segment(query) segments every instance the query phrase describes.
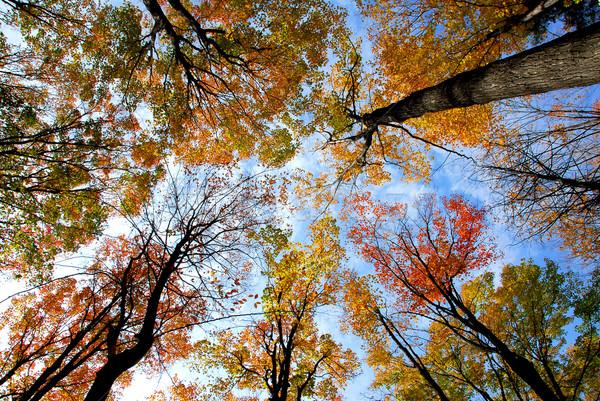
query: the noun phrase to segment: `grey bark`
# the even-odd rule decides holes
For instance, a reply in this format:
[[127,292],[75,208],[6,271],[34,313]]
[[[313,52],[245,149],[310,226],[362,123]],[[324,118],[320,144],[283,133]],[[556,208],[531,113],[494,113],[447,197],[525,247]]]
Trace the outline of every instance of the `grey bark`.
[[600,83],[600,23],[596,23],[585,28],[567,34],[557,39],[512,56],[473,70],[461,73],[438,84],[415,92],[397,102],[365,114],[361,120],[370,127],[388,123],[401,123],[409,119],[419,117],[427,113],[484,104],[494,101],[564,89],[587,86]]

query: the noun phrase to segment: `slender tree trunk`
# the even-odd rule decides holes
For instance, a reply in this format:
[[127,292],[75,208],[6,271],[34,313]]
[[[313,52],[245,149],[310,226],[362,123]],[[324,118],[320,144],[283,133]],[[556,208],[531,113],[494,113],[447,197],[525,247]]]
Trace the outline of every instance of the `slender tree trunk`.
[[600,83],[600,23],[596,23],[585,28],[572,32],[552,41],[482,67],[459,74],[436,85],[415,92],[397,102],[365,114],[362,119],[367,126],[374,126],[387,123],[401,123],[409,119],[419,117],[427,113],[484,104],[494,101],[564,89],[587,86]]
[[430,373],[427,367],[423,364],[418,356],[407,344],[409,343],[403,344],[404,339],[401,341],[387,322],[385,317],[378,310],[375,314],[388,335],[401,350],[419,372],[422,377],[431,387],[437,394],[440,400],[441,401],[450,401],[445,392]]
[[[489,170],[502,174],[504,179],[510,179],[514,177],[526,177],[535,183],[541,181],[551,181],[557,183],[555,184],[562,188],[570,188],[574,191],[581,190],[577,192],[593,192],[600,193],[600,181],[595,179],[586,180],[582,179],[575,179],[562,176],[554,172],[537,172],[527,166],[520,168],[516,168],[488,165],[484,165],[483,167]],[[546,171],[550,170],[546,167]]]

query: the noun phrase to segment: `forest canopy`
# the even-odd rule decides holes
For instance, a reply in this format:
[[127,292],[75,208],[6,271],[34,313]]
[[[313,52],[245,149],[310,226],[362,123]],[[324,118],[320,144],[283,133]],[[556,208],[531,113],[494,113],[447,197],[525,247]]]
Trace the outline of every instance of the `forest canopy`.
[[337,3],[324,0],[148,0],[127,2],[96,0],[0,0],[0,242],[2,251],[0,318],[0,400],[125,400],[143,373],[153,380],[167,373],[146,397],[155,400],[331,400],[352,399],[421,400],[591,400],[600,398],[600,311],[599,280],[600,132],[600,4],[597,0],[423,1],[361,0]]

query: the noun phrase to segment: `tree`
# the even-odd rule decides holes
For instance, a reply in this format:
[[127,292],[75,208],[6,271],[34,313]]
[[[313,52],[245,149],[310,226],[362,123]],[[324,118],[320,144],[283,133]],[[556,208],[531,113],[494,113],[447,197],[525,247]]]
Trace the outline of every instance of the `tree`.
[[548,34],[550,22],[556,23],[553,29],[578,29],[597,21],[599,6],[593,1],[566,2],[557,0],[491,1],[486,0],[475,2],[459,1],[455,2],[433,1],[422,2],[410,1],[399,3],[387,0],[377,2],[359,1],[361,13],[374,22],[368,30],[375,48],[376,62],[380,67],[377,78],[382,80],[383,86],[377,90],[383,98],[377,101],[389,102],[392,97],[398,98],[433,85],[458,73],[471,70],[497,60],[503,56],[521,51],[530,44],[530,40],[539,41]]
[[[360,58],[346,62],[347,77],[341,75],[336,109],[341,123],[329,123],[329,137],[324,147],[328,148],[337,179],[335,189],[343,182],[355,182],[358,175],[364,173],[367,182],[380,183],[391,177],[384,164],[396,165],[407,181],[428,180],[431,160],[426,153],[432,147],[461,156],[485,169],[484,174],[492,176],[500,194],[497,202],[507,207],[513,223],[531,228],[530,235],[557,233],[571,245],[575,255],[592,259],[598,235],[593,222],[595,192],[588,177],[593,174],[596,162],[589,157],[593,152],[595,113],[589,104],[583,109],[564,107],[547,113],[542,109],[539,114],[554,115],[556,123],[545,138],[541,132],[527,136],[527,125],[509,127],[502,113],[510,114],[512,109],[489,102],[597,83],[598,4],[594,2],[564,3],[560,1],[531,1],[502,4],[495,2],[404,2],[400,4],[384,2],[362,2],[363,12],[376,21],[370,33],[375,44],[375,70],[371,75],[361,70]],[[530,39],[547,33],[548,20],[562,19],[566,29],[578,29],[562,37],[525,51]],[[587,49],[577,47],[578,38],[592,38]],[[562,125],[569,121],[579,125],[570,129]],[[321,177],[310,184],[318,185],[328,181]],[[548,142],[546,147],[538,145],[540,140]],[[550,146],[556,154],[549,159]],[[475,152],[465,151],[465,147],[476,148]]]
[[269,179],[234,177],[231,172],[216,168],[206,172],[202,182],[197,176],[171,185],[165,192],[165,198],[145,213],[145,219],[134,227],[137,232],[131,237],[106,240],[92,264],[82,268],[82,272],[40,287],[40,294],[31,293],[16,299],[3,320],[10,334],[10,348],[4,351],[2,374],[6,396],[21,400],[35,400],[47,397],[56,397],[64,390],[88,400],[105,400],[117,380],[127,382],[127,372],[143,360],[152,369],[185,356],[191,328],[211,319],[213,313],[221,313],[223,307],[220,303],[237,293],[236,283],[244,274],[243,250],[248,248],[247,235],[267,220],[268,209],[276,199],[270,187]]
[[[74,57],[64,63],[62,71],[54,76],[50,66],[54,57],[67,50],[68,35],[77,27],[82,28],[87,17],[101,19],[96,8],[91,3],[43,2],[30,3],[7,1],[2,13],[3,21],[14,30],[22,27],[23,41],[6,38],[4,32],[0,40],[1,151],[3,173],[0,179],[1,227],[6,271],[11,268],[16,275],[39,281],[51,279],[53,257],[62,252],[73,252],[98,237],[107,218],[117,210],[135,213],[143,202],[148,200],[154,183],[161,176],[160,151],[140,137],[138,121],[132,114],[124,115],[123,108],[110,105],[108,74],[99,61],[106,57],[106,51],[94,55],[95,61],[86,66],[107,78],[102,83],[78,69],[78,58]],[[30,45],[27,31],[33,31],[42,38],[47,30],[50,36],[61,36],[65,50],[45,52]],[[107,61],[116,70],[121,64],[113,57]],[[117,46],[112,49],[121,52],[123,47]],[[110,41],[118,35],[113,34],[106,39]]]
[[[587,288],[570,273],[561,273],[553,262],[549,261],[543,266],[537,266],[530,261],[503,267],[501,286],[495,288],[493,273],[486,273],[463,285],[461,293],[471,310],[479,316],[498,336],[532,361],[562,400],[594,399],[598,394],[599,389],[595,380],[599,351],[596,331],[598,322],[591,324],[590,315],[583,314],[574,316],[568,311],[581,302]],[[449,398],[501,400],[526,399],[530,396],[528,387],[498,356],[463,340],[444,324],[435,322],[429,327],[425,346],[421,357],[429,372],[446,391],[453,395]],[[390,387],[400,398],[424,380],[410,375],[410,367],[389,363],[385,367],[377,385]],[[574,318],[582,318],[582,325],[573,325]],[[412,378],[410,383],[405,375]]]
[[0,77],[2,132],[0,147],[4,172],[0,179],[1,231],[6,257],[14,274],[39,281],[51,278],[52,260],[60,252],[72,252],[99,236],[106,220],[114,210],[136,214],[150,198],[153,186],[164,171],[163,157],[175,156],[179,162],[192,166],[207,163],[222,165],[257,156],[265,164],[279,166],[293,156],[298,145],[289,128],[303,109],[304,88],[325,63],[331,36],[344,35],[343,14],[319,0],[285,3],[268,1],[211,3],[145,1],[142,5],[70,0],[33,2],[6,0],[0,15],[11,31],[20,33],[18,40],[0,34]]
[[596,154],[598,131],[598,105],[596,101],[591,106],[567,104],[562,99],[550,107],[534,103],[516,104],[514,113],[519,116],[518,121],[521,127],[518,131],[507,130],[505,135],[489,142],[488,149],[480,164],[496,193],[496,200],[508,214],[512,223],[523,228],[527,236],[560,236],[575,256],[594,261],[597,257],[596,248],[598,233],[596,220],[599,190],[598,183]]
[[[3,270],[7,272],[12,270],[17,277],[23,276],[38,281],[52,277],[52,259],[60,252],[73,252],[99,235],[108,216],[114,212],[111,206],[133,212],[148,196],[155,181],[163,173],[155,158],[147,157],[122,139],[132,132],[126,126],[132,122],[126,118],[93,117],[93,112],[49,107],[35,89],[12,85],[4,76],[0,76],[0,164],[2,171],[0,178],[0,240],[3,244],[5,261]],[[119,198],[120,202],[108,202],[111,195]],[[131,161],[131,151],[136,160]]]
[[[441,399],[451,399],[433,376],[420,353],[411,342],[411,338],[419,334],[412,334],[411,320],[420,319],[436,323],[447,329],[463,342],[471,345],[489,354],[495,354],[542,400],[559,400],[565,397],[555,385],[552,377],[546,379],[547,370],[537,367],[530,356],[500,335],[478,310],[472,307],[468,298],[462,296],[456,285],[457,281],[473,272],[485,267],[495,258],[494,248],[489,236],[484,212],[458,197],[442,200],[443,209],[437,208],[433,197],[425,198],[418,207],[416,219],[412,221],[401,214],[403,207],[399,205],[376,205],[363,196],[352,201],[352,208],[357,211],[359,219],[350,232],[350,238],[358,247],[365,259],[375,265],[377,280],[394,295],[394,304],[388,312],[381,296],[369,295],[369,287],[364,281],[350,282],[349,301],[351,324],[359,326],[365,322],[378,324],[378,328],[366,329],[388,336],[391,343],[397,346]],[[370,342],[377,344],[377,337]],[[366,305],[357,307],[363,301]],[[364,319],[363,313],[370,315]]]
[[[595,67],[599,57],[595,49],[600,39],[600,24],[593,24],[588,27],[566,34],[562,37],[507,58],[493,62],[485,66],[459,74],[436,85],[416,92],[400,101],[383,108],[377,109],[363,116],[362,121],[369,127],[386,124],[400,124],[408,119],[418,117],[426,113],[436,112],[456,108],[488,103],[493,101],[547,92],[555,90],[592,85],[598,83]],[[577,72],[565,75],[565,71]]]
[[[399,101],[363,114],[353,116],[363,127],[360,131],[347,136],[330,139],[330,144],[361,141],[362,145],[354,162],[359,168],[367,165],[367,156],[372,146],[380,125],[398,128],[411,135],[409,131],[401,125],[406,121],[427,114],[476,105],[483,105],[494,101],[576,87],[587,86],[598,83],[597,65],[599,56],[596,50],[600,40],[600,24],[593,24],[588,27],[572,32],[552,41],[512,56],[469,71],[463,72],[436,85],[416,91]],[[441,141],[426,136],[423,141],[429,145],[439,145]],[[565,75],[565,71],[577,72]],[[385,153],[377,156],[385,158]]]
[[266,388],[270,400],[277,401],[311,399],[338,399],[337,392],[349,379],[353,378],[358,368],[358,362],[354,353],[348,349],[344,350],[329,334],[320,333],[315,320],[318,308],[336,303],[336,294],[339,289],[339,266],[344,257],[344,252],[339,243],[338,236],[339,230],[331,218],[324,218],[311,226],[312,243],[307,246],[289,242],[283,246],[276,246],[265,255],[268,266],[266,273],[267,284],[262,297],[263,318],[253,321],[240,331],[229,329],[216,333],[216,341],[205,340],[198,351],[198,358],[209,367],[224,369],[227,375],[217,377],[206,390],[206,399],[217,399],[232,400],[245,399],[244,391],[258,392]]
[[[363,63],[360,56],[348,57],[332,75],[333,92],[323,102],[332,116],[325,116],[315,113],[320,129],[329,135],[324,145],[339,182],[351,182],[362,172],[368,182],[380,183],[390,178],[383,165],[396,165],[407,181],[427,180],[431,163],[426,152],[433,146],[456,151],[461,147],[485,147],[485,139],[493,139],[501,127],[494,105],[488,103],[497,100],[596,83],[595,67],[597,54],[592,50],[588,53],[568,50],[567,43],[576,36],[566,36],[563,50],[551,55],[547,44],[523,52],[537,32],[543,32],[548,21],[558,17],[567,29],[582,28],[597,21],[598,5],[594,2],[564,3],[560,1],[474,2],[420,2],[366,1],[360,3],[362,13],[373,21],[369,31],[375,58],[370,64]],[[578,62],[562,64],[561,57],[576,53],[582,56],[579,61],[589,57],[591,71],[587,81],[579,74]],[[532,84],[543,75],[546,87]],[[516,78],[519,73],[529,74],[521,82]],[[553,72],[550,59],[557,64]],[[569,15],[578,15],[578,23]],[[526,58],[531,64],[519,63]],[[512,54],[514,58],[498,59]],[[575,80],[567,82],[571,74]]]
[[135,109],[144,108],[151,114],[152,123],[147,133],[157,142],[184,161],[194,164],[210,161],[223,163],[238,158],[248,158],[258,153],[262,161],[280,164],[294,154],[295,141],[286,126],[294,123],[294,114],[302,112],[303,86],[318,76],[318,69],[326,63],[326,53],[334,36],[347,34],[342,25],[343,14],[319,0],[285,3],[268,1],[198,3],[174,0],[162,3],[154,0],[147,0],[141,9],[131,4],[116,5],[83,1],[41,3],[55,15],[63,15],[69,18],[45,18],[43,23],[30,13],[17,11],[7,14],[16,28],[21,29],[28,50],[38,53],[40,60],[34,65],[41,75],[36,78],[57,91],[58,101],[94,105],[97,111],[115,108],[124,115],[136,116]]

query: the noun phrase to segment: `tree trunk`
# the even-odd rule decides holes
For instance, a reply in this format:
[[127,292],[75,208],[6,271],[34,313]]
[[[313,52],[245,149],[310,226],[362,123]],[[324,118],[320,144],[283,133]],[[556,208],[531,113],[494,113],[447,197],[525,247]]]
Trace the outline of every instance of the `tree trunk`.
[[[455,312],[454,316],[457,320],[461,321],[474,332],[480,334],[490,342],[496,349],[496,351],[516,375],[518,375],[536,394],[542,401],[564,401],[564,396],[555,393],[552,389],[544,380],[537,370],[533,362],[521,355],[515,352],[491,330],[475,316],[474,312],[465,305],[458,294],[454,293],[450,293],[446,296],[446,300],[455,307]],[[464,315],[462,315],[457,311],[461,310]]]
[[552,41],[482,67],[459,74],[436,85],[415,92],[397,102],[365,114],[362,119],[365,124],[372,127],[387,123],[401,123],[409,119],[419,117],[425,114],[517,97],[576,87],[589,86],[600,82],[600,23],[596,23],[585,28],[572,32]]
[[137,344],[134,348],[113,356],[109,356],[108,360],[102,368],[97,373],[93,383],[85,398],[85,401],[104,401],[108,396],[114,383],[121,374],[133,367],[145,356],[150,349],[153,343],[154,338],[146,338]]
[[108,396],[114,383],[120,375],[137,365],[146,355],[151,349],[155,339],[154,332],[154,327],[156,323],[158,311],[163,293],[172,274],[176,269],[177,263],[186,253],[184,247],[188,245],[192,237],[189,230],[176,245],[169,258],[162,268],[156,284],[149,297],[142,326],[136,336],[136,342],[134,346],[119,353],[113,355],[109,355],[106,362],[96,373],[95,379],[84,400],[85,401],[104,401]]
[[411,362],[425,381],[426,381],[437,394],[440,401],[450,401],[442,388],[430,373],[427,367],[423,364],[418,356],[408,345],[408,343],[401,337],[405,344],[403,344],[390,326],[381,312],[377,311],[375,314],[389,336]]

